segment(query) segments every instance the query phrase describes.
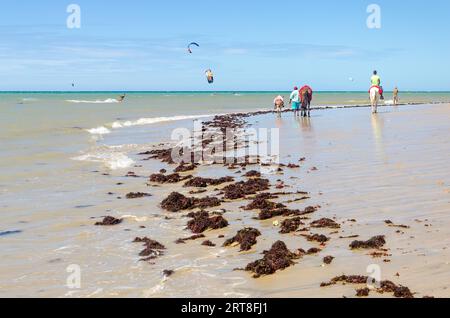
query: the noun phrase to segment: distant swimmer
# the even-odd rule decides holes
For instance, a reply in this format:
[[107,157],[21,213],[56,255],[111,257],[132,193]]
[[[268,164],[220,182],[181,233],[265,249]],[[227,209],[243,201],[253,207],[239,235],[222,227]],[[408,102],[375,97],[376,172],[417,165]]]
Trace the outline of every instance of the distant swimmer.
[[384,100],[383,92],[383,88],[381,85],[381,80],[380,76],[379,76],[377,71],[375,70],[371,78],[371,83],[372,87],[377,87],[379,88],[380,98],[382,100]]
[[399,104],[399,92],[398,87],[395,87],[393,91],[393,101],[395,106]]
[[124,94],[120,96],[117,98],[117,101],[121,103],[125,100],[126,94]]
[[282,110],[284,107],[284,99],[281,95],[277,95],[279,96],[275,97],[274,102],[273,100],[275,110],[280,116],[282,111]]
[[292,109],[294,112],[294,116],[298,116],[299,115],[300,107],[300,93],[297,86],[296,86],[292,92],[290,96],[290,99],[289,104],[292,105]]

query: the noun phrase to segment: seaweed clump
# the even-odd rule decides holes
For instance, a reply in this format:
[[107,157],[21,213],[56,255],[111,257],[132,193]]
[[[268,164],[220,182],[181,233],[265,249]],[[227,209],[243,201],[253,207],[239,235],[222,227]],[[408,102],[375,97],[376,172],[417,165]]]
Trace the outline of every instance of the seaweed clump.
[[224,199],[234,200],[243,198],[248,195],[252,195],[258,193],[256,192],[264,191],[269,189],[270,183],[268,179],[254,178],[256,179],[251,179],[247,181],[243,181],[232,184],[227,186],[223,189],[224,193]]
[[383,247],[386,243],[385,238],[385,236],[379,235],[381,236],[376,236],[366,241],[357,241],[359,240],[354,241],[350,244],[350,248],[353,249],[379,249]]
[[273,245],[269,251],[263,251],[263,258],[254,262],[250,263],[246,266],[245,270],[254,273],[253,277],[258,278],[264,275],[270,275],[275,273],[276,271],[285,269],[295,264],[293,260],[300,258],[300,256],[290,251],[287,247],[285,243],[281,241],[277,241]]
[[209,240],[205,240],[207,241],[202,242],[201,246],[202,244],[202,246],[215,247],[216,245],[212,242]]
[[306,236],[307,240],[313,242],[317,242],[323,244],[329,241],[330,240],[327,236],[318,234],[314,234],[312,235],[308,235]]
[[165,175],[161,173],[157,173],[159,174],[152,174],[149,179],[150,182],[158,183],[162,184],[169,183],[178,183],[189,179],[193,177],[191,176],[182,176],[177,173],[174,173],[169,175]]
[[118,219],[111,216],[107,216],[100,222],[95,223],[96,226],[111,226],[121,224],[123,220],[122,219]]
[[173,159],[172,158],[172,153],[173,149],[171,148],[166,148],[168,149],[163,149],[153,150],[145,152],[138,154],[139,155],[151,155],[150,157],[145,160],[153,159],[156,159],[161,161],[162,162],[171,164],[175,163]]
[[300,225],[304,225],[304,224],[301,217],[295,217],[293,218],[284,220],[281,224],[281,229],[279,233],[284,234],[286,234],[297,231],[300,226]]
[[263,210],[269,210],[285,208],[286,206],[280,203],[275,203],[271,201],[267,200],[273,197],[269,194],[267,193],[263,193],[258,195],[253,199],[254,200],[242,209],[247,210],[258,210],[256,209]]
[[251,171],[246,172],[244,176],[248,178],[259,178],[261,177],[261,173],[255,170],[251,170]]
[[314,228],[326,228],[339,229],[340,227],[340,225],[333,220],[332,220],[328,218],[323,218],[312,222],[310,225]]
[[252,228],[246,228],[237,232],[237,234],[232,238],[225,241],[224,246],[229,246],[235,243],[239,243],[240,245],[241,251],[247,251],[251,249],[253,245],[255,245],[257,242],[256,238],[261,235],[260,231],[256,229]]
[[184,184],[184,187],[190,187],[205,188],[212,185],[216,186],[224,183],[233,182],[235,178],[229,177],[224,177],[216,179],[210,178],[209,178],[196,177],[191,179]]
[[191,197],[187,197],[177,192],[172,192],[167,198],[162,201],[161,206],[164,209],[171,212],[178,212],[183,210],[187,210],[197,208],[201,208],[201,209],[209,207],[215,207],[220,205],[221,201],[217,198],[213,197],[195,198]]
[[167,249],[166,248],[165,246],[158,242],[147,237],[141,238],[138,237],[132,242],[137,243],[144,243],[144,247],[145,247],[139,254],[139,256],[144,257],[141,261],[147,261],[155,259],[160,256],[164,254],[163,250]]
[[285,217],[290,216],[302,216],[314,213],[317,209],[318,208],[310,206],[312,207],[308,207],[303,210],[294,210],[286,208],[276,208],[274,209],[268,208],[261,210],[258,216],[259,221],[260,220],[265,220],[270,219],[274,217],[283,216]]
[[190,164],[186,165],[185,163],[181,163],[177,168],[175,168],[174,172],[176,173],[187,172],[195,170],[197,168],[198,164]]
[[175,241],[176,244],[186,244],[187,241],[193,241],[201,238],[205,238],[205,235],[201,234],[196,234],[198,235],[193,235],[187,238],[180,238]]
[[224,228],[229,225],[228,221],[223,217],[221,215],[217,215],[210,217],[209,213],[205,211],[203,211],[190,215],[194,218],[188,222],[187,226],[192,232],[197,234],[202,233],[208,229],[214,230]]
[[323,258],[323,263],[327,265],[331,264],[333,262],[334,258],[333,256],[327,256]]
[[139,192],[133,193],[135,192],[130,192],[132,193],[128,193],[126,196],[127,199],[134,199],[146,197],[150,197],[151,195],[151,194]]

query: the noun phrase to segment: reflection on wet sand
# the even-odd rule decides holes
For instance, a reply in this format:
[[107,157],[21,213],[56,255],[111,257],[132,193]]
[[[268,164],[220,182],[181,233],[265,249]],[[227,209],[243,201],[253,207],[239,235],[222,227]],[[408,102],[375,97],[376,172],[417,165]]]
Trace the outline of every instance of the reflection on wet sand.
[[281,128],[283,125],[284,121],[281,114],[277,114],[275,118],[275,127],[277,128]]
[[375,151],[380,160],[386,160],[387,158],[385,152],[383,136],[384,124],[384,120],[383,115],[377,114],[373,114],[371,119],[373,135],[374,139],[375,147]]
[[313,127],[312,120],[311,118],[300,117],[295,119],[295,121],[297,125],[300,130],[300,134],[306,147],[310,147],[316,145],[317,142]]

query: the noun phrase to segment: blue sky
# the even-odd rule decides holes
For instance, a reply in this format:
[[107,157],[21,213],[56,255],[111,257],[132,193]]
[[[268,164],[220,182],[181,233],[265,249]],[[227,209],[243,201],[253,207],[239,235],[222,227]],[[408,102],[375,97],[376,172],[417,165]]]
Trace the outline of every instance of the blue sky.
[[[71,90],[71,83],[75,82],[77,90],[289,90],[294,85],[309,84],[317,90],[364,90],[368,88],[368,80],[373,69],[379,70],[385,87],[390,89],[397,84],[401,90],[450,90],[450,45],[448,39],[450,32],[449,14],[450,4],[448,0],[417,1],[395,0],[310,1],[200,0],[151,1],[147,0],[116,1],[96,0],[24,0],[18,1],[2,0],[0,14],[0,90]],[[75,3],[81,6],[81,29],[66,28],[67,5]],[[375,3],[381,7],[381,29],[367,29],[367,5]],[[213,86],[207,84],[203,71],[208,68],[212,68],[217,79]],[[186,45],[193,40],[202,45],[192,54],[186,53]]]

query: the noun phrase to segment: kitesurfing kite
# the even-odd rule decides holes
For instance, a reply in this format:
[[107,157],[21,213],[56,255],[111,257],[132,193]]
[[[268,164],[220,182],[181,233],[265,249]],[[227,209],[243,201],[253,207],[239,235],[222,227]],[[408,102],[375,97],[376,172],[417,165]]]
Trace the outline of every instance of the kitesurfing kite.
[[198,44],[194,42],[193,42],[189,44],[188,47],[188,51],[191,55],[193,53],[192,50],[192,46],[200,47],[199,44]]

